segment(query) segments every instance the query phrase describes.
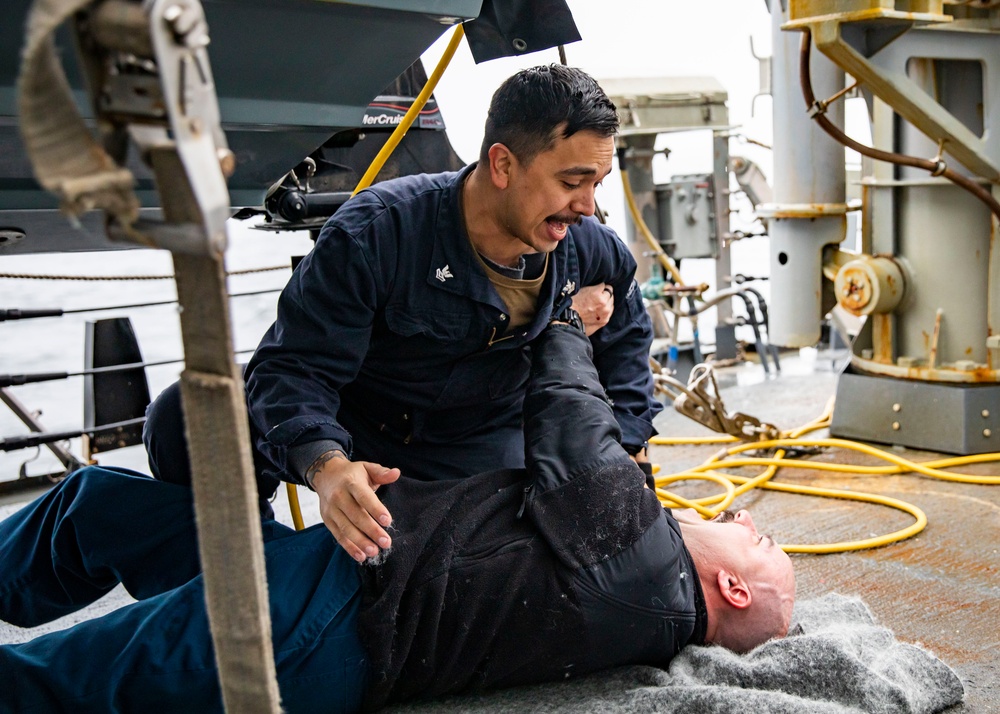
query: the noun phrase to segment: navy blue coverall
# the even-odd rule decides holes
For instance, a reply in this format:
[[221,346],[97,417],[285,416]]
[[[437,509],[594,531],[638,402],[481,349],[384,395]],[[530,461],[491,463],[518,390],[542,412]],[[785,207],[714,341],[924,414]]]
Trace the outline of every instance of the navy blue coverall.
[[[502,469],[455,480],[424,482],[405,478],[378,491],[394,514],[394,547],[375,563],[354,564],[321,523],[298,534],[269,520],[263,521],[276,664],[283,705],[288,712],[349,712],[397,701],[572,677],[613,666],[636,663],[664,666],[686,643],[703,641],[707,615],[696,572],[677,523],[662,507],[618,442],[621,433],[589,357],[587,337],[571,326],[554,326],[536,342],[525,410],[526,469]],[[0,646],[0,712],[216,712],[222,709],[197,562],[190,489],[115,470],[88,467],[0,524],[0,619],[22,625],[35,625],[80,608],[121,582],[140,602],[83,624],[23,644]]]
[[[551,255],[533,321],[510,332],[507,309],[482,268],[465,230],[460,203],[461,184],[474,165],[459,172],[411,176],[380,183],[351,199],[329,219],[312,250],[294,272],[279,301],[277,320],[264,336],[245,373],[250,422],[261,496],[267,498],[281,480],[302,483],[302,472],[323,452],[336,447],[352,458],[400,468],[405,476],[427,480],[461,477],[491,469],[523,467],[522,403],[530,363],[530,343],[581,287],[604,282],[613,286],[615,306],[611,322],[591,337],[596,367],[613,405],[627,447],[639,448],[653,432],[652,420],[663,406],[654,398],[648,360],[652,331],[634,276],[636,263],[614,231],[590,217],[573,226]],[[153,475],[168,481],[189,483],[177,389],[169,389],[150,407],[145,435]]]

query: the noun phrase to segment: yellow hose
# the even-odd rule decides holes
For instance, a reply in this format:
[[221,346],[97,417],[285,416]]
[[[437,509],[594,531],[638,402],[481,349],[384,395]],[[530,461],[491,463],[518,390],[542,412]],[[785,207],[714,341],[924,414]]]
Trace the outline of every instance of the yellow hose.
[[[371,185],[389,157],[397,147],[433,92],[437,84],[453,57],[464,36],[464,26],[458,23],[444,52],[420,93],[372,162],[352,193],[352,196]],[[286,482],[286,490],[294,526],[296,530],[302,530],[304,526],[296,485]]]
[[663,250],[642,217],[635,200],[626,170],[622,169],[620,172],[624,194],[632,219],[639,232],[645,240],[662,266],[672,275],[676,284],[680,286],[684,285],[679,271],[672,261]]
[[370,186],[388,158],[400,142],[426,103],[451,60],[464,36],[464,28],[462,24],[458,24],[440,60],[422,90],[373,161],[353,191],[352,196]]
[[[801,495],[866,502],[899,510],[913,516],[914,524],[885,535],[858,540],[824,544],[783,544],[781,548],[790,553],[833,553],[875,548],[904,540],[921,532],[927,524],[926,514],[915,505],[890,497],[864,492],[778,483],[772,480],[779,468],[794,468],[868,475],[883,475],[915,473],[931,478],[971,484],[1000,485],[1000,476],[976,476],[950,472],[943,469],[972,464],[1000,461],[1000,453],[983,454],[946,458],[920,463],[913,462],[892,453],[857,442],[834,438],[804,439],[804,434],[829,426],[832,399],[823,415],[802,427],[783,434],[784,438],[762,442],[740,443],[713,456],[699,466],[680,473],[656,477],[657,495],[664,506],[670,508],[695,508],[703,517],[710,518],[727,508],[737,498],[753,488],[759,488]],[[848,449],[878,458],[891,464],[884,466],[859,466],[783,458],[788,449],[793,447],[833,448]],[[684,499],[666,490],[664,486],[682,480],[709,480],[722,485],[726,492],[696,499]],[[649,444],[662,445],[729,443],[737,441],[733,436],[674,438],[652,437]],[[720,472],[720,467],[733,468],[749,466],[765,467],[761,473],[751,478]],[[775,449],[775,456],[768,458],[753,457],[731,458],[741,452]]]
[[295,530],[304,530],[304,524],[296,484],[286,482],[286,493],[288,498],[293,524]]

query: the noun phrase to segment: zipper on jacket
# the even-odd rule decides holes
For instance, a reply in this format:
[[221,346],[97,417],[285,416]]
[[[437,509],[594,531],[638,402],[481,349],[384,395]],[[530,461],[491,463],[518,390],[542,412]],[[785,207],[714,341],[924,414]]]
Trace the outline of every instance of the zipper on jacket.
[[520,520],[523,516],[528,498],[534,484],[530,484],[523,489],[524,493],[521,505],[516,515],[516,519]]

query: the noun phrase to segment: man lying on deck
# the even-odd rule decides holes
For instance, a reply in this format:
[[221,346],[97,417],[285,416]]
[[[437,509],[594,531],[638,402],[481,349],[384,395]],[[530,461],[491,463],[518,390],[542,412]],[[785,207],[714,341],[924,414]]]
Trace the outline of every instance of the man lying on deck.
[[[769,537],[758,533],[747,511],[705,522],[691,512],[675,517],[663,509],[618,441],[620,432],[590,357],[590,344],[573,314],[566,313],[537,338],[525,408],[526,469],[492,471],[462,480],[421,482],[404,478],[378,491],[393,516],[393,547],[360,565],[350,558],[321,524],[297,533],[271,520],[264,521],[274,649],[283,707],[289,712],[351,712],[415,698],[570,678],[613,666],[637,663],[664,666],[688,643],[714,643],[741,652],[787,632],[796,588],[791,560]],[[121,582],[140,601],[73,628],[0,649],[0,712],[222,711],[199,568],[190,489],[119,470],[91,467],[78,472],[0,525],[0,618],[20,626],[35,626],[86,606]]]

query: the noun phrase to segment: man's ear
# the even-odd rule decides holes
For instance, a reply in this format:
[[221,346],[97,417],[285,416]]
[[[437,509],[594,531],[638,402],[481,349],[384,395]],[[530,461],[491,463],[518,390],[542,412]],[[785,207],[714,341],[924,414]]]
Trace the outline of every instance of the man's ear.
[[509,149],[503,143],[494,143],[488,151],[490,176],[493,185],[500,189],[506,189],[509,184],[512,165],[515,160]]
[[751,605],[752,598],[750,589],[748,583],[738,575],[725,570],[720,570],[717,575],[717,580],[721,597],[731,606],[738,609],[745,609]]

